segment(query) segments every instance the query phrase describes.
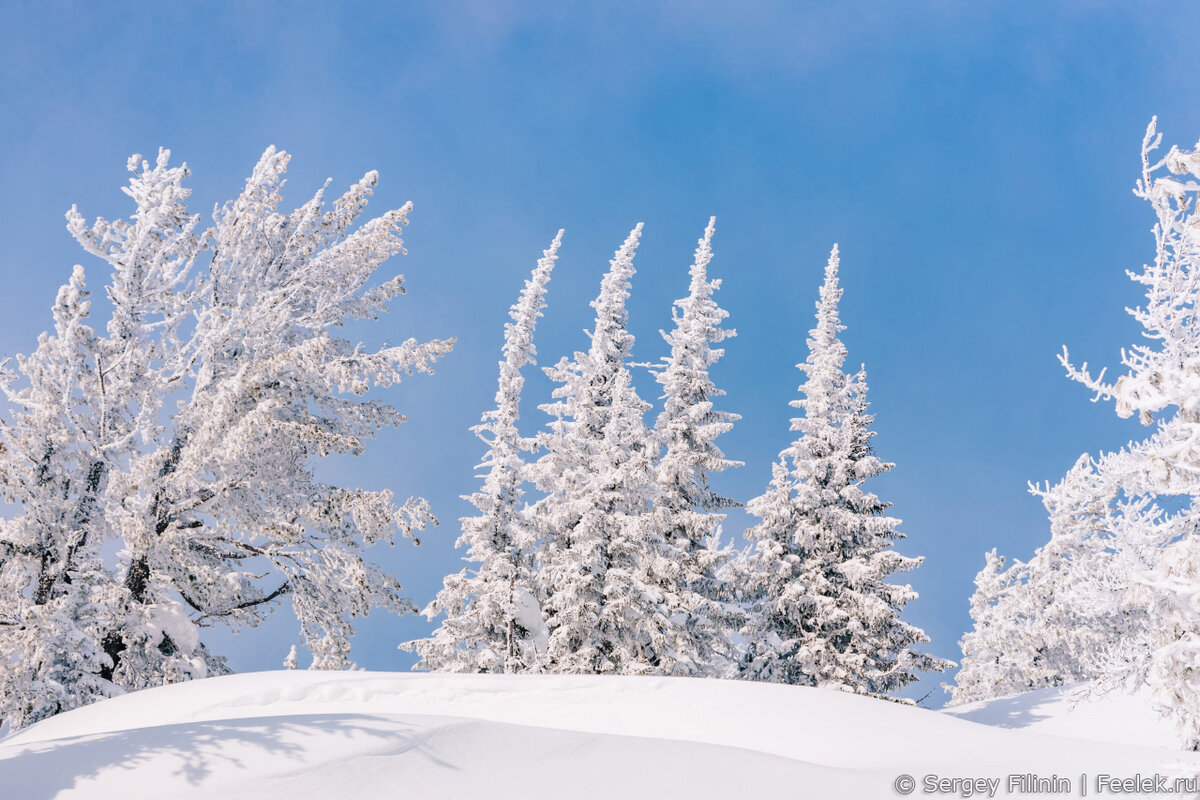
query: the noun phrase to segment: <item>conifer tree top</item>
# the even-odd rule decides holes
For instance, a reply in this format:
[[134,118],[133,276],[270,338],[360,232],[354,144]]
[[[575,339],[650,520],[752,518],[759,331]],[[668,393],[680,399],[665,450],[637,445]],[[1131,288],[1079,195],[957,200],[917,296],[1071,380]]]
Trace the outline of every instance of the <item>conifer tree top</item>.
[[807,342],[810,352],[806,362],[797,366],[811,376],[814,369],[824,365],[837,369],[842,368],[847,352],[837,335],[846,329],[841,323],[838,308],[843,292],[839,285],[839,248],[835,243],[828,259],[816,309],[817,326],[810,331],[810,337]]
[[610,268],[603,278],[599,295],[590,304],[596,312],[595,329],[590,334],[592,342],[590,352],[594,357],[625,358],[632,350],[634,336],[627,330],[628,312],[625,303],[630,294],[631,280],[634,270],[633,260],[644,224],[639,221],[610,261]]

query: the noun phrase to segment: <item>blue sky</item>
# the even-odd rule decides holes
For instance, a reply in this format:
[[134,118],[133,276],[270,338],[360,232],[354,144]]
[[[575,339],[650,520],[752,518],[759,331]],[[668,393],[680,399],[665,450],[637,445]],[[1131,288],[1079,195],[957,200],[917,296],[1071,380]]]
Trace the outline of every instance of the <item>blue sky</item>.
[[[630,307],[638,360],[657,360],[671,302],[686,290],[689,257],[710,213],[719,217],[712,273],[726,281],[718,296],[739,332],[714,376],[728,391],[725,407],[744,416],[722,445],[746,466],[719,479],[723,491],[745,500],[764,489],[773,457],[784,447],[818,284],[830,245],[841,244],[849,359],[867,364],[880,456],[898,465],[874,487],[904,521],[903,553],[928,557],[911,579],[921,595],[906,615],[930,634],[935,653],[956,659],[974,576],[989,548],[1025,558],[1049,535],[1042,508],[1025,482],[1059,478],[1081,452],[1116,448],[1145,434],[1067,380],[1055,358],[1062,345],[1094,364],[1113,364],[1138,332],[1122,310],[1140,297],[1123,273],[1152,256],[1150,209],[1131,195],[1143,129],[1156,113],[1168,143],[1191,144],[1200,134],[1200,67],[1190,34],[1200,21],[1196,8],[1167,2],[957,3],[497,3],[0,3],[0,353],[28,352],[46,326],[56,287],[82,262],[95,289],[102,274],[65,233],[62,214],[74,203],[88,217],[124,215],[125,159],[166,146],[191,166],[194,208],[204,213],[236,192],[261,151],[272,143],[294,154],[285,202],[299,205],[329,176],[344,186],[371,168],[382,173],[374,211],[414,202],[405,255],[391,264],[408,278],[409,293],[380,324],[352,331],[368,342],[454,335],[460,343],[437,372],[382,395],[402,408],[410,422],[373,443],[364,457],[329,463],[334,478],[428,497],[443,522],[416,548],[404,543],[378,554],[422,605],[459,564],[453,544],[482,445],[466,430],[491,403],[503,321],[531,266],[560,226],[567,232],[537,339],[543,365],[584,346],[589,307],[610,255],[636,221],[646,223]],[[424,619],[375,615],[360,626],[353,655],[364,668],[403,669],[412,661],[394,645],[430,629]],[[283,612],[265,626],[224,642],[238,670],[278,667],[294,633]],[[548,384],[531,374],[523,423],[536,431]],[[908,693],[920,696],[943,679],[936,675]],[[735,512],[726,529],[738,533],[748,520]]]

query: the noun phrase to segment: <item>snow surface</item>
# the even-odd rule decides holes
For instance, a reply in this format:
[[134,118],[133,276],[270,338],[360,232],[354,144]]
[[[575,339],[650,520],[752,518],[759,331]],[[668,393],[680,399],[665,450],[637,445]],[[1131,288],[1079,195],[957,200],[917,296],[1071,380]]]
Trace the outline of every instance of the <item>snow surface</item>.
[[827,690],[742,682],[678,678],[583,676],[521,676],[286,671],[225,676],[133,693],[62,714],[0,740],[0,796],[5,800],[179,798],[219,797],[264,800],[395,798],[723,798],[763,795],[804,798],[894,798],[893,782],[898,774],[1004,778],[1011,773],[1069,776],[1200,771],[1200,756],[1175,750],[1170,731],[1139,698],[1083,698],[1077,705],[1070,690],[1045,691],[938,712]]
[[982,724],[1010,728],[1019,728],[1058,736],[1097,741],[1178,749],[1180,739],[1173,722],[1155,711],[1148,691],[1132,694],[1119,692],[1095,693],[1087,683],[1075,686],[1050,688],[946,709],[944,713]]

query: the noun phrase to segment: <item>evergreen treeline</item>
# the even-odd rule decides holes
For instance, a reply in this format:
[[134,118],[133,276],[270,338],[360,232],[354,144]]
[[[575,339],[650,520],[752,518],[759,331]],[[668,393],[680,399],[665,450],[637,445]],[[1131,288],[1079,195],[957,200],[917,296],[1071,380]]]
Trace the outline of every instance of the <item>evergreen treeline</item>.
[[687,295],[674,303],[672,331],[662,333],[670,351],[652,371],[663,393],[653,427],[645,422],[652,405],[638,396],[631,373],[632,340],[626,310],[642,226],[638,225],[615,253],[595,301],[589,348],[544,370],[557,385],[550,402],[539,406],[551,419],[537,436],[523,437],[517,427],[523,367],[533,362],[532,338],[562,232],[536,267],[507,324],[495,407],[475,430],[486,445],[483,487],[469,498],[479,513],[464,520],[460,545],[476,565],[450,576],[425,614],[444,618],[431,637],[402,645],[419,653],[418,668],[465,672],[609,673],[735,677],[885,695],[917,679],[917,671],[945,670],[952,664],[912,649],[929,638],[899,617],[902,607],[917,595],[910,586],[887,583],[889,575],[915,568],[922,559],[901,556],[891,546],[902,537],[884,503],[864,484],[892,467],[872,451],[865,370],[845,373],[836,246],[828,261],[805,363],[792,444],[782,451],[765,492],[745,505],[760,521],[745,533],[750,546],[740,553],[720,544],[723,510],[741,504],[712,490],[710,476],[741,464],[726,457],[716,442],[739,418],[713,404],[725,394],[708,374],[734,331],[721,327],[728,315],[714,300],[721,281],[709,277],[715,219],[710,221],[693,257]]

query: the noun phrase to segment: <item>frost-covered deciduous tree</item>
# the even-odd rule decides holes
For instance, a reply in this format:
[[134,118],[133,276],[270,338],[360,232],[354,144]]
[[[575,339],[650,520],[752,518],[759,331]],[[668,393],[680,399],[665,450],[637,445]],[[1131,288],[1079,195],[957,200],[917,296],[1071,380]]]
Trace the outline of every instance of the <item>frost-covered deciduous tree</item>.
[[909,586],[886,583],[888,575],[917,567],[923,559],[900,556],[891,546],[901,537],[897,519],[884,515],[889,505],[864,488],[864,483],[893,467],[875,457],[870,446],[872,417],[867,411],[865,372],[851,376],[842,371],[847,351],[837,335],[844,329],[839,320],[838,251],[836,245],[829,257],[806,361],[798,366],[805,375],[800,398],[790,403],[804,412],[790,426],[801,435],[779,455],[768,490],[747,504],[747,509],[762,520],[745,534],[753,546],[738,567],[743,591],[753,605],[743,633],[747,642],[739,673],[745,679],[836,688],[882,696],[917,679],[916,671],[946,670],[950,663],[912,649],[912,645],[929,641],[924,632],[900,619],[900,609],[917,595]]
[[[1195,748],[1200,742],[1200,716],[1196,712],[1193,642],[1200,631],[1200,610],[1188,585],[1197,581],[1194,541],[1200,528],[1200,386],[1200,256],[1200,147],[1191,151],[1173,147],[1159,160],[1152,159],[1162,140],[1153,120],[1142,143],[1142,174],[1134,193],[1150,203],[1155,213],[1155,259],[1129,278],[1145,287],[1146,303],[1130,312],[1142,327],[1146,341],[1122,352],[1123,374],[1113,383],[1072,364],[1065,348],[1061,359],[1070,377],[1094,391],[1097,399],[1112,400],[1119,417],[1134,417],[1156,430],[1146,439],[1095,459],[1092,481],[1081,484],[1071,472],[1053,492],[1066,500],[1067,507],[1089,505],[1101,509],[1105,544],[1081,570],[1068,555],[1061,567],[1077,583],[1096,584],[1096,573],[1117,591],[1091,593],[1075,606],[1078,627],[1106,645],[1107,656],[1095,671],[1103,684],[1148,682],[1161,711],[1176,718],[1185,745]],[[1096,538],[1087,525],[1074,525],[1053,536],[1078,542]]]
[[[1200,539],[1194,533],[1164,548],[1163,556],[1153,569],[1136,576],[1132,594],[1135,599],[1143,604],[1153,624],[1151,635],[1145,638],[1148,651],[1144,660],[1134,661],[1145,681],[1160,712],[1174,719],[1184,749],[1200,751],[1200,579]],[[1126,666],[1117,675],[1127,674],[1131,667]],[[1115,664],[1115,670],[1121,670],[1121,664]]]
[[68,283],[60,289],[53,308],[54,331],[41,336],[36,351],[17,359],[18,370],[30,380],[20,393],[11,389],[17,376],[0,365],[0,383],[19,404],[13,410],[11,424],[0,422],[0,492],[22,512],[0,521],[0,653],[0,720],[16,728],[113,693],[110,662],[104,651],[107,624],[118,610],[121,587],[101,561],[99,549],[108,534],[104,518],[95,512],[106,469],[97,427],[87,416],[87,400],[99,389],[92,365],[97,341],[88,321],[89,305],[82,267],[76,267]]
[[1010,588],[1011,604],[1046,609],[1026,627],[1029,633],[1010,644],[996,643],[1008,660],[1027,660],[1031,640],[1045,636],[1054,646],[1054,669],[1072,679],[1091,679],[1102,688],[1148,685],[1161,711],[1176,720],[1185,746],[1200,747],[1200,693],[1194,667],[1200,630],[1200,606],[1196,604],[1197,538],[1200,526],[1200,350],[1200,213],[1200,152],[1172,148],[1160,159],[1153,158],[1162,141],[1153,120],[1142,143],[1142,174],[1134,193],[1150,203],[1156,215],[1154,260],[1128,276],[1145,288],[1146,303],[1130,312],[1142,327],[1145,341],[1122,352],[1123,374],[1112,384],[1071,361],[1065,347],[1061,359],[1069,376],[1095,392],[1095,400],[1112,400],[1119,417],[1134,417],[1155,431],[1145,439],[1094,459],[1084,455],[1055,487],[1034,487],[1050,512],[1051,538],[1027,565],[1023,582]]
[[718,572],[731,555],[719,546],[720,525],[726,516],[719,509],[740,505],[710,488],[708,476],[742,464],[726,458],[714,440],[731,429],[739,415],[714,409],[714,400],[726,394],[710,379],[709,370],[725,352],[718,345],[736,332],[720,327],[729,314],[712,297],[722,281],[708,278],[708,266],[712,258],[711,242],[715,229],[715,217],[710,219],[696,250],[690,272],[689,294],[674,303],[672,333],[661,333],[671,351],[654,374],[663,389],[663,408],[656,421],[655,432],[661,442],[662,456],[655,468],[654,524],[672,549],[679,576],[666,596],[680,605],[673,612],[668,630],[671,663],[661,665],[667,673],[724,676],[735,659],[730,642],[739,622],[733,606],[718,599],[724,594]]
[[545,452],[536,462],[536,484],[546,495],[533,506],[540,539],[539,562],[541,591],[548,629],[547,669],[552,672],[645,674],[659,671],[673,656],[665,632],[671,626],[670,609],[676,606],[663,589],[678,580],[678,570],[649,510],[654,498],[654,465],[658,455],[655,438],[642,419],[649,406],[637,395],[627,363],[635,340],[627,328],[626,302],[634,269],[633,260],[642,227],[640,223],[616,252],[594,302],[595,320],[588,349],[545,370],[558,385],[553,392],[554,402],[541,406],[553,418],[540,440]]
[[[199,641],[198,629],[210,625],[255,626],[282,597],[290,600],[315,668],[347,666],[352,618],[375,606],[407,610],[396,581],[364,558],[365,546],[411,533],[432,519],[424,500],[395,504],[390,492],[329,485],[315,478],[314,467],[323,455],[361,452],[365,438],[404,419],[392,406],[360,399],[370,386],[393,384],[449,351],[454,340],[404,343],[371,351],[335,335],[348,320],[375,318],[403,290],[401,276],[370,286],[374,272],[401,247],[400,231],[411,209],[408,205],[353,228],[377,179],[372,172],[328,206],[322,191],[292,213],[277,210],[288,155],[268,148],[238,197],[215,212],[210,228],[185,209],[187,167],[170,167],[164,150],[153,165],[133,157],[128,193],[137,207],[129,220],[87,222],[72,208],[67,227],[82,246],[112,269],[107,292],[113,311],[102,336],[87,328],[82,269],[61,291],[55,309],[55,334],[44,338],[5,389],[14,411],[0,450],[3,494],[18,510],[0,524],[0,647],[0,713],[15,724],[81,704],[94,696],[220,672],[224,663]],[[115,539],[120,552],[115,563],[103,563],[100,546]]]
[[523,456],[532,446],[518,431],[520,398],[524,383],[521,368],[536,362],[533,336],[537,320],[545,306],[544,297],[563,234],[561,230],[532,273],[510,315],[512,321],[506,324],[495,409],[485,413],[482,422],[471,430],[489,447],[479,468],[485,472],[481,490],[467,497],[480,513],[462,520],[462,534],[455,546],[467,549],[467,558],[479,565],[445,577],[443,588],[423,612],[431,619],[443,613],[446,618],[429,638],[401,645],[406,649],[415,649],[421,659],[415,668],[463,672],[528,672],[540,670],[546,648],[544,623],[538,601],[533,559],[537,539],[522,501],[529,468]]

